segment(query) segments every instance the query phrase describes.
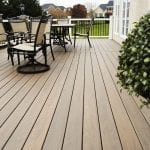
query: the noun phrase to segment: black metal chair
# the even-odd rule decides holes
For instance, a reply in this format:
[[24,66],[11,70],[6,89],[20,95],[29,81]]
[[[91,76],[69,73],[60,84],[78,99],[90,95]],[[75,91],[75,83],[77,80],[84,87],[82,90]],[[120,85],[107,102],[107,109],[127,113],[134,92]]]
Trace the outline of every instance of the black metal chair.
[[0,47],[6,45],[7,39],[7,33],[6,35],[5,30],[2,22],[0,22]]
[[14,39],[18,41],[18,43],[22,43],[24,39],[25,40],[27,41],[29,37],[28,37],[30,30],[29,32],[29,28],[28,25],[27,20],[23,20],[17,19],[19,20],[14,19],[16,20],[12,19],[9,19],[9,20],[12,30],[9,34],[14,35]]
[[39,17],[37,18],[30,18],[30,30],[29,34],[30,42],[33,42],[35,39],[36,33],[40,19]]
[[[9,55],[11,56],[12,64],[14,65],[13,59],[13,55],[15,54],[19,55],[23,54],[23,55],[25,54],[28,59],[28,62],[24,65],[19,66],[17,69],[18,72],[21,73],[38,73],[43,72],[49,70],[49,65],[47,65],[47,52],[46,43],[45,30],[48,19],[48,17],[46,16],[42,16],[38,25],[38,27],[37,29],[34,43],[25,43],[19,44],[15,46],[11,46],[10,41],[11,37],[9,35],[8,38],[8,47]],[[38,52],[40,52],[41,51],[43,53],[44,57],[44,63],[41,63],[36,60],[36,56]]]
[[88,39],[89,46],[92,47],[89,37],[90,31],[91,28],[94,20],[92,18],[91,20],[85,21],[80,24],[81,25],[76,25],[74,33],[74,46],[75,48],[76,41],[76,37],[79,36],[84,37]]
[[45,32],[46,36],[46,46],[48,47],[49,45],[50,48],[53,60],[55,60],[54,53],[53,52],[52,45],[51,34],[53,34],[52,31],[52,24],[53,18],[51,15],[48,20],[48,22],[46,26]]

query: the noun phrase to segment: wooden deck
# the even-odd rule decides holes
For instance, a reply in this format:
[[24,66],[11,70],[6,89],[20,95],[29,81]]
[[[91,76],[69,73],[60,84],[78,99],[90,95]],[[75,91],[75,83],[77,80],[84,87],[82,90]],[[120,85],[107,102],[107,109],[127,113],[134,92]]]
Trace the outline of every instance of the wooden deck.
[[[31,75],[17,74],[16,69],[17,65],[13,67],[7,59],[7,54],[6,49],[0,51],[0,149],[11,150],[37,150],[41,149],[46,150],[127,150],[150,150],[150,109],[145,107],[142,109],[139,108],[140,102],[137,98],[129,96],[125,90],[120,94],[120,88],[117,84],[116,70],[118,62],[117,58],[120,47],[118,44],[113,41],[105,39],[93,39],[92,42],[93,47],[90,49],[86,40],[78,40],[76,50],[71,46],[67,47],[68,51],[66,54],[61,47],[55,47],[55,53],[56,60],[52,61],[51,55],[48,54],[51,67],[50,71],[40,74]],[[38,56],[40,60],[43,57]]]

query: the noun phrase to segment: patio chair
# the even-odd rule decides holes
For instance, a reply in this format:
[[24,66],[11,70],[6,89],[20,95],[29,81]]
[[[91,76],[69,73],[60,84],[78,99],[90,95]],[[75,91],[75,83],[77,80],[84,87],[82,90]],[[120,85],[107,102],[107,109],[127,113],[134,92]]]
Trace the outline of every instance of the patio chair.
[[7,33],[6,35],[5,30],[2,22],[0,22],[0,46],[4,46],[6,44],[7,38]]
[[30,38],[30,42],[34,41],[35,39],[35,37],[38,26],[40,18],[31,18],[30,21],[30,35],[29,33]]
[[9,20],[12,30],[13,31],[8,34],[13,34],[14,35],[14,39],[21,43],[22,43],[23,40],[26,40],[27,41],[29,37],[28,38],[29,31],[30,33],[29,29],[28,24],[26,20],[17,20],[9,19]]
[[53,60],[55,60],[54,53],[53,52],[51,38],[51,34],[53,34],[51,28],[52,30],[52,24],[53,18],[51,15],[46,26],[45,32],[46,36],[46,46],[49,46],[50,48]]
[[[11,39],[13,39],[13,44],[12,43],[11,41],[11,43],[13,46],[14,45],[19,44],[24,42],[22,41],[24,41],[28,42],[29,40],[29,35],[30,31],[29,26],[27,20],[24,20],[16,18],[10,18],[9,21],[12,31],[7,33],[11,36]],[[20,57],[19,53],[17,54],[18,60],[18,64],[20,64]],[[24,60],[26,57],[24,52],[24,54]],[[9,56],[8,54],[8,60],[9,58],[10,54]],[[12,60],[12,57],[11,58]]]
[[[12,46],[8,44],[9,48],[9,52],[10,56],[13,57],[13,53],[14,54],[23,54],[25,53],[28,59],[28,62],[24,65],[18,67],[17,70],[20,73],[38,73],[43,72],[49,70],[49,65],[47,65],[47,55],[45,31],[46,26],[48,19],[48,17],[46,16],[42,16],[38,25],[38,27],[37,29],[34,43],[25,43],[19,44],[15,46]],[[44,63],[41,63],[37,61],[35,57],[36,57],[37,53],[41,51],[43,53],[44,57]],[[8,43],[10,43],[9,39],[11,38],[8,35]],[[13,66],[14,65],[13,58],[12,59],[11,57],[12,62]]]
[[77,36],[84,37],[88,39],[89,46],[92,47],[89,37],[90,30],[92,26],[94,20],[92,18],[90,21],[86,21],[82,23],[80,24],[82,25],[76,25],[74,35],[74,48],[76,43],[76,38]]

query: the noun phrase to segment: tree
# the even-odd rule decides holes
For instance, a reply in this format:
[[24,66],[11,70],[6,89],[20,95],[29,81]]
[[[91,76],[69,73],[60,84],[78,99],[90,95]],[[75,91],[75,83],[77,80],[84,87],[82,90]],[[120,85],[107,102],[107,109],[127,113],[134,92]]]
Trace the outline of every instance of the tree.
[[18,16],[22,14],[20,6],[20,4],[24,4],[24,12],[22,12],[26,15],[33,16],[33,17],[40,16],[42,14],[42,10],[39,4],[39,1],[37,0],[2,0],[1,2],[0,0],[0,4],[1,8],[0,13],[2,13],[4,17],[4,18],[9,17],[14,17]]
[[41,15],[42,13],[42,9],[41,8],[38,0],[22,0],[24,5],[25,5],[25,14],[31,16],[36,17]]
[[52,15],[53,17],[58,19],[59,18],[66,18],[67,16],[67,14],[62,10],[58,8],[50,8],[49,10],[48,8],[48,13]]
[[6,9],[7,3],[7,1],[5,0],[1,0],[0,2],[0,6],[1,10],[0,8],[0,14],[4,14],[3,15],[4,18],[7,11],[7,7]]
[[76,4],[78,5],[74,5],[72,11],[72,18],[86,18],[87,14],[87,10],[85,6],[81,4]]

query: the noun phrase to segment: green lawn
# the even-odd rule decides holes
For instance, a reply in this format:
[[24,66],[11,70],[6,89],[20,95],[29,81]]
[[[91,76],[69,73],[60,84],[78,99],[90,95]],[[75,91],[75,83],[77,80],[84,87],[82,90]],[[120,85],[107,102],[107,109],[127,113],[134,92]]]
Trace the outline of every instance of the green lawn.
[[[94,23],[90,31],[90,36],[108,36],[109,34],[109,22],[107,21],[94,21]],[[79,29],[77,27],[78,30],[77,31],[81,33],[85,33],[86,32],[86,28],[84,27],[84,23],[82,23],[78,21],[77,23],[76,21],[76,25],[79,26],[83,26],[83,27]]]

